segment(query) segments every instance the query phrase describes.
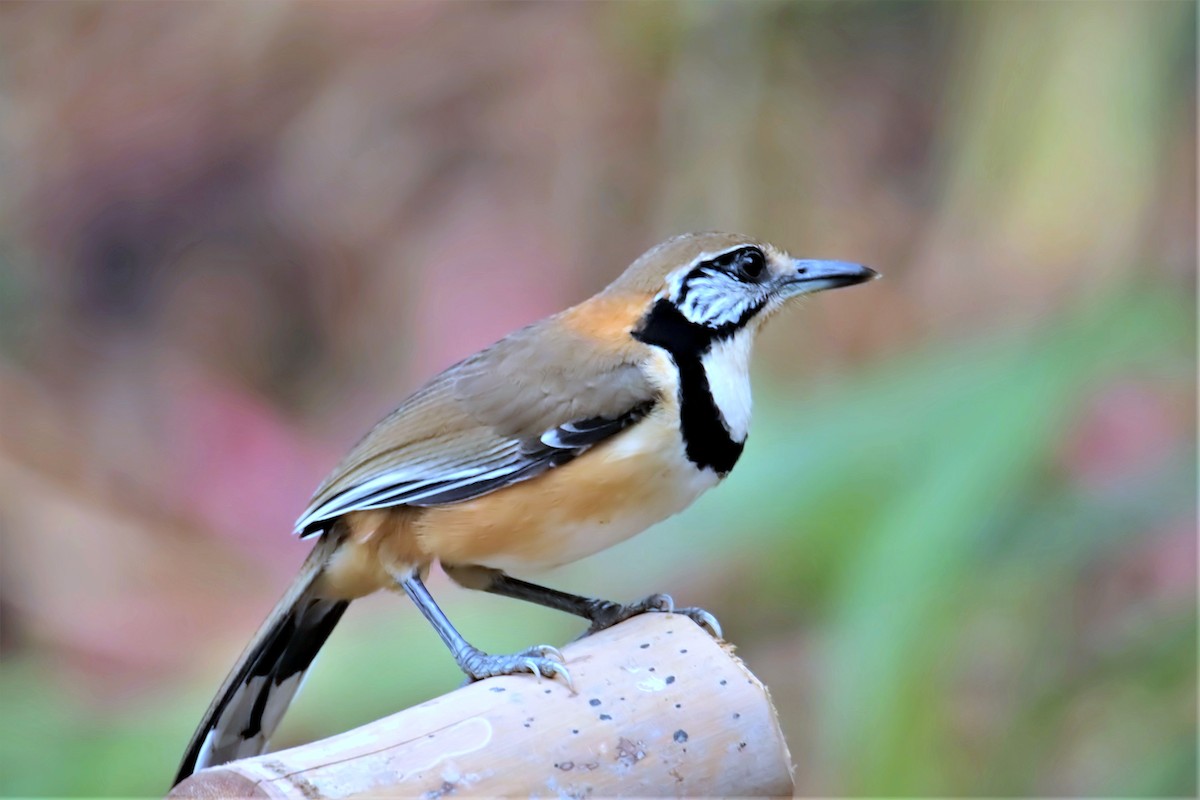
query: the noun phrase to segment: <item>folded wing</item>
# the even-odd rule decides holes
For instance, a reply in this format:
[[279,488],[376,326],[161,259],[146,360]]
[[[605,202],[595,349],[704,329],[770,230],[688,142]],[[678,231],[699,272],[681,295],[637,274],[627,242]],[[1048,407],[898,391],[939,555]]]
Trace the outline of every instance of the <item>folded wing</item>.
[[461,502],[534,477],[568,461],[623,430],[653,411],[657,396],[639,368],[616,354],[605,354],[579,336],[557,335],[550,344],[531,327],[515,334],[437,376],[367,434],[321,486],[295,527],[304,536],[322,531],[330,520],[349,512],[400,505],[427,506]]

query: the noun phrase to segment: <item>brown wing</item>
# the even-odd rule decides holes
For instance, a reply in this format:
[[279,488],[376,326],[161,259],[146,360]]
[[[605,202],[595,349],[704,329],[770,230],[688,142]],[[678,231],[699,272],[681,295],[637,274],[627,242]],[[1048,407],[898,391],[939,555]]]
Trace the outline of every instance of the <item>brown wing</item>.
[[368,433],[326,480],[296,524],[296,531],[305,534],[320,530],[324,522],[352,511],[399,505],[435,505],[463,501],[533,477],[576,456],[648,414],[656,402],[656,392],[629,355],[607,351],[593,340],[558,326],[549,334],[546,320],[515,333],[438,375]]

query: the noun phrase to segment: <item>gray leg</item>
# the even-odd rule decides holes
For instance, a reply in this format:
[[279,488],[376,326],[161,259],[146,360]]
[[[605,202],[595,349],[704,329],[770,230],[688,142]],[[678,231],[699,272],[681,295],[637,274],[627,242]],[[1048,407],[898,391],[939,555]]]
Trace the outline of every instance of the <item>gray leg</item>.
[[502,675],[508,675],[526,672],[551,678],[560,674],[573,690],[573,686],[569,673],[563,665],[563,657],[556,648],[546,645],[539,645],[514,654],[504,655],[494,655],[488,654],[469,644],[448,619],[433,599],[416,572],[408,576],[396,578],[399,584],[433,626],[450,650],[460,668],[473,680]]
[[[563,592],[517,579],[497,570],[488,570],[485,583],[474,579],[470,586],[492,593],[537,604],[585,618],[592,623],[584,635],[588,635],[610,627],[634,616],[649,612],[675,613],[686,616],[718,638],[722,637],[721,627],[713,615],[700,608],[675,608],[672,598],[665,594],[654,594],[638,602],[627,605],[601,599],[590,598]],[[446,571],[455,579],[455,568],[449,567]]]

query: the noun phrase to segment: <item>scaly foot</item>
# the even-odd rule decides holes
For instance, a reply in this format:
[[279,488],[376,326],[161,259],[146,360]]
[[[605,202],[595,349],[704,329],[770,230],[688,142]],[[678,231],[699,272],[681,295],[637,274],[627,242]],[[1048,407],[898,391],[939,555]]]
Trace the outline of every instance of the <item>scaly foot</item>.
[[587,636],[617,624],[640,614],[654,612],[679,614],[688,617],[718,639],[722,639],[722,630],[717,620],[713,615],[701,608],[689,607],[676,609],[672,598],[668,594],[656,593],[638,602],[625,605],[609,601],[597,600],[590,610],[590,617],[592,624],[583,635]]
[[516,653],[496,655],[486,653],[473,647],[455,654],[456,660],[463,671],[471,681],[497,676],[530,673],[538,677],[554,678],[560,675],[570,688],[574,692],[573,680],[564,665],[564,658],[558,649],[548,645],[538,645]]

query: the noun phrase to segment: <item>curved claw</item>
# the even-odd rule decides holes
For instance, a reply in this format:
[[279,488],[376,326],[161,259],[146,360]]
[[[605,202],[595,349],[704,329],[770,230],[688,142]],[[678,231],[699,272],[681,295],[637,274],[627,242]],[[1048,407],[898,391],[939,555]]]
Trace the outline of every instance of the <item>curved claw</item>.
[[714,638],[723,639],[723,634],[721,626],[715,616],[703,609],[691,607],[677,610],[675,613],[681,614],[686,616],[693,620],[697,624],[708,631]]
[[487,678],[494,678],[498,675],[513,675],[523,673],[531,673],[540,677],[544,675],[550,678],[565,671],[563,664],[563,654],[548,644],[540,644],[510,655],[491,655],[475,649],[464,654],[458,664],[471,680],[481,680]]
[[656,611],[668,613],[674,613],[674,603],[673,599],[669,594],[661,593],[656,593],[647,597],[638,603],[634,604],[634,607],[648,611]]
[[548,645],[537,645],[527,649],[520,654],[535,657],[549,659],[565,664],[565,658],[558,648]]
[[573,695],[577,693],[569,671],[561,664],[550,662],[547,666],[549,670],[552,674],[547,675],[548,678],[553,679],[557,676],[561,675]]
[[592,625],[579,637],[582,638],[644,613],[676,613],[686,616],[711,634],[714,638],[723,639],[722,629],[715,616],[701,608],[692,607],[676,609],[673,599],[669,594],[656,593],[628,606],[605,601],[593,601],[594,607],[591,617]]
[[639,603],[635,604],[636,608],[665,613],[674,613],[686,616],[705,629],[718,640],[723,638],[722,629],[715,616],[701,608],[691,607],[676,609],[672,598],[669,594],[657,593],[646,598]]
[[465,655],[459,662],[460,666],[468,676],[469,682],[498,676],[530,673],[538,678],[547,677],[552,678],[561,674],[574,692],[573,684],[563,663],[564,657],[557,649],[547,645],[540,645],[512,655],[490,655],[477,650]]
[[544,676],[552,680],[558,676],[562,677],[572,693],[576,693],[573,681],[569,672],[563,664],[548,658],[531,658],[524,659],[522,663],[540,680]]

